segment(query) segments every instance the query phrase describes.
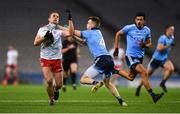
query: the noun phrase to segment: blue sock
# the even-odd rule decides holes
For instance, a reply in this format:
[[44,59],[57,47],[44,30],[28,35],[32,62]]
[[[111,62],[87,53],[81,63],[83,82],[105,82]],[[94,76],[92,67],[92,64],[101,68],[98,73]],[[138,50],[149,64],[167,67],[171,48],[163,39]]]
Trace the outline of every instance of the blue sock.
[[149,89],[148,91],[149,93],[152,97],[155,96],[154,91],[153,93],[152,89]]

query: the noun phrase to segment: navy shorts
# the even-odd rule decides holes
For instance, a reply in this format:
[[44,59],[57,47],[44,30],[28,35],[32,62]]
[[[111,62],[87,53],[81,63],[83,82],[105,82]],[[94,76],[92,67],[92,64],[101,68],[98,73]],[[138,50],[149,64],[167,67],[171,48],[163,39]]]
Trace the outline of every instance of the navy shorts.
[[114,65],[113,58],[109,55],[104,55],[97,57],[95,60],[95,67],[100,71],[102,71],[100,72],[106,74],[104,75],[108,75],[112,74],[113,70],[114,72]]
[[163,68],[165,63],[167,60],[168,59],[162,60],[157,60],[153,58],[153,60],[152,58],[149,64],[150,67],[154,69],[159,68],[157,67],[162,67]]
[[134,70],[137,64],[142,64],[143,62],[143,58],[140,58],[129,56],[124,57],[126,58],[126,62],[129,68],[133,70]]

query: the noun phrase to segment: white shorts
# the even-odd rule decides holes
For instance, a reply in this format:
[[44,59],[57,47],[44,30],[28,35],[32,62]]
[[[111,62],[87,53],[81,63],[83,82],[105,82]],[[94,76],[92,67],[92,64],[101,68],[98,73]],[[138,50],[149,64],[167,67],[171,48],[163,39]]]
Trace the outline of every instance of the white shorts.
[[95,64],[94,64],[92,65],[84,72],[83,76],[88,76],[90,78],[94,78],[99,75],[102,74],[104,79],[109,77],[106,77],[104,73],[101,73],[103,72],[95,68]]

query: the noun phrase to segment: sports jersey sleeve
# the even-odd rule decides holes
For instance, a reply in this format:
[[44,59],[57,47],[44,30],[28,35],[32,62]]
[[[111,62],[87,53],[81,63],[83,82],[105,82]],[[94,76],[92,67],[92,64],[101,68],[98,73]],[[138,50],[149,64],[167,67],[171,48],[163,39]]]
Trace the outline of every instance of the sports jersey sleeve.
[[163,36],[161,36],[158,41],[158,44],[161,44],[166,45],[165,41]]
[[89,36],[89,34],[88,30],[83,30],[85,31],[81,31],[81,37],[85,39]]
[[123,33],[127,34],[128,30],[129,32],[130,27],[131,26],[127,25],[125,26],[121,29],[123,32]]
[[151,30],[149,28],[147,34],[147,39],[151,39]]
[[37,36],[38,35],[43,38],[45,36],[46,32],[46,31],[41,28],[38,30]]

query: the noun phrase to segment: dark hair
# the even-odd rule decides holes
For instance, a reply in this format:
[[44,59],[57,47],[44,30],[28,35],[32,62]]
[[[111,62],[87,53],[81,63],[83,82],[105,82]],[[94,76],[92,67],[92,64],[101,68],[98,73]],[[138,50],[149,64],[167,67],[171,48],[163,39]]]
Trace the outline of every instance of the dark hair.
[[57,10],[52,10],[51,12],[50,10],[49,17],[50,17],[52,13],[56,13],[60,14],[61,13]]
[[100,19],[100,18],[96,16],[92,16],[87,19],[90,20],[91,20],[95,23],[97,28],[100,27],[100,22],[101,24]]
[[175,26],[172,24],[167,24],[164,28],[165,30],[172,26]]
[[141,16],[144,18],[145,21],[146,17],[146,16],[144,12],[137,12],[135,16],[135,18]]

